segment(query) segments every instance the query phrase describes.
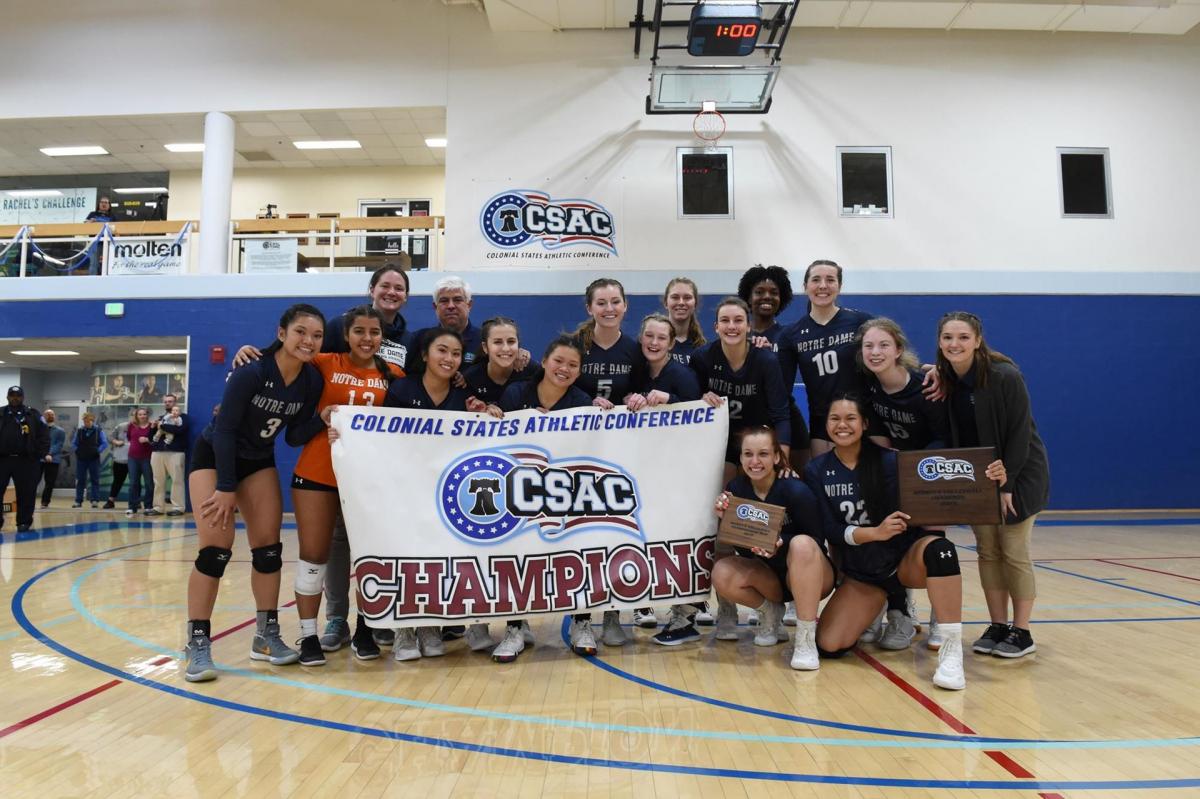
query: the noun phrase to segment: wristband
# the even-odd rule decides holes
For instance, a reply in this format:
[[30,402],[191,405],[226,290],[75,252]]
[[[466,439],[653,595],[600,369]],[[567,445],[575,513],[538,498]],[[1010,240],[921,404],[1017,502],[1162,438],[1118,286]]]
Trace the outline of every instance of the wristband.
[[846,525],[844,532],[844,539],[849,546],[857,546],[860,544],[854,538],[854,532],[860,527],[853,525]]

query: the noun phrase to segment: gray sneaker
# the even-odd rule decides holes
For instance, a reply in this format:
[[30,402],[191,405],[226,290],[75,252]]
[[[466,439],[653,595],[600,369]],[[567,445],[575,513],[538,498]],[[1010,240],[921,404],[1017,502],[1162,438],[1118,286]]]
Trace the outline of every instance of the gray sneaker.
[[628,639],[623,628],[622,628],[618,611],[607,611],[603,612],[602,641],[607,646],[623,646],[628,643]]
[[972,645],[972,649],[975,653],[984,654],[991,654],[997,645],[1008,636],[1010,627],[1008,624],[996,623],[991,623],[984,632]]
[[211,656],[211,640],[208,636],[199,635],[191,638],[185,650],[187,664],[185,678],[188,682],[199,682],[215,680],[219,675]]
[[422,656],[427,657],[438,657],[445,655],[445,647],[442,637],[442,631],[441,627],[419,627],[416,632],[417,638],[421,651]]
[[715,637],[718,640],[738,640],[738,620],[736,606],[723,598],[719,598]]
[[350,642],[352,637],[351,630],[345,618],[338,617],[330,617],[320,638],[320,644],[323,651],[330,652],[337,651]]
[[887,624],[882,636],[878,642],[880,648],[888,650],[903,650],[909,648],[914,637],[915,633],[913,622],[902,610],[888,610],[887,615]]
[[251,660],[268,661],[273,665],[285,665],[297,663],[300,657],[299,652],[287,646],[280,637],[280,627],[278,623],[270,623],[265,626],[263,633],[255,635],[251,649]]

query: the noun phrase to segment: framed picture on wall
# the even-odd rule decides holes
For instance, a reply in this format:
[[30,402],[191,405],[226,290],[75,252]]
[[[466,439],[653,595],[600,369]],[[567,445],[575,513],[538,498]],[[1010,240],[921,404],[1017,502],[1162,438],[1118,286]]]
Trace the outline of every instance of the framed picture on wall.
[[104,404],[129,404],[135,402],[136,397],[133,387],[136,383],[134,374],[111,374],[105,376]]

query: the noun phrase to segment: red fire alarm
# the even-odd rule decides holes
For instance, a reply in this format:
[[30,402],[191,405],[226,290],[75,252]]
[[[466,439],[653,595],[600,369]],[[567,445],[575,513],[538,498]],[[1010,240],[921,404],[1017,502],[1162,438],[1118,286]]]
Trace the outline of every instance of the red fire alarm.
[[217,365],[224,364],[226,356],[225,347],[221,345],[212,345],[210,348],[210,363]]

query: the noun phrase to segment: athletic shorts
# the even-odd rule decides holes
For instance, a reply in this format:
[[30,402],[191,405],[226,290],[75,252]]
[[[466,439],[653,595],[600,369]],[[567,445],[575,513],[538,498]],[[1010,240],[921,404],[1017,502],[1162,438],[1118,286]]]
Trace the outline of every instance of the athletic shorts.
[[896,572],[881,578],[867,578],[863,576],[855,574],[847,574],[846,576],[863,583],[877,587],[883,590],[885,594],[889,596],[897,592],[904,592],[906,588],[901,582]]
[[[792,602],[793,598],[787,576],[787,561],[786,554],[782,557],[774,557],[770,559],[764,559],[747,549],[738,547],[734,549],[736,554],[742,557],[755,558],[765,563],[778,578],[784,595],[783,602]],[[834,584],[837,584],[838,569],[823,546],[820,549],[825,559],[830,563],[834,576]]]
[[813,415],[809,427],[809,435],[811,440],[821,439],[819,440],[829,441],[829,437],[826,431],[827,414]]
[[[207,469],[217,470],[215,454],[212,445],[207,439],[200,437],[194,446],[190,464],[189,473]],[[270,457],[261,459],[247,459],[239,457],[235,458],[235,476],[238,483],[255,473],[264,469],[275,468],[276,464],[273,453]]]
[[302,477],[294,472],[290,486],[294,489],[329,492],[338,493],[338,487]]

